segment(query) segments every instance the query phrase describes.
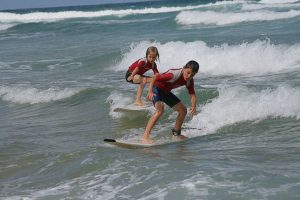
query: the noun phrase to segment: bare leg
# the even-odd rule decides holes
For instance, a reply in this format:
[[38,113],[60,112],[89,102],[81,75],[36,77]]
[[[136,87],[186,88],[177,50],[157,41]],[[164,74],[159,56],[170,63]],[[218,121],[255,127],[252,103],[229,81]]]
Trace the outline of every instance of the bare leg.
[[[185,117],[187,113],[187,108],[181,103],[183,102],[180,102],[174,106],[173,109],[177,111],[178,113],[178,115],[176,119],[175,126],[175,130],[181,130],[182,125],[184,121]],[[174,136],[175,141],[176,140],[181,139],[185,139],[188,137],[181,135],[179,136]]]
[[174,106],[173,109],[177,111],[178,113],[178,117],[177,115],[175,126],[174,128],[177,130],[181,130],[181,126],[182,126],[184,120],[187,113],[187,108],[181,103],[183,102],[180,102]]
[[136,98],[135,102],[134,104],[138,106],[143,106],[144,104],[141,99],[142,94],[145,86],[147,83],[147,77],[145,77],[139,76],[139,83],[140,83],[138,87]]
[[148,122],[143,135],[142,138],[142,142],[149,143],[153,143],[153,141],[150,137],[150,134],[152,129],[158,120],[164,112],[164,106],[163,102],[158,101],[155,105],[156,110],[154,114],[151,117]]

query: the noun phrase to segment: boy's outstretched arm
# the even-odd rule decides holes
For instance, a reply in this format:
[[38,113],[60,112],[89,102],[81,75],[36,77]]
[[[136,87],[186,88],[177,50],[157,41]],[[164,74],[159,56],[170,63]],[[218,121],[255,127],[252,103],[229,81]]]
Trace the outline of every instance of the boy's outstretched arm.
[[190,114],[193,116],[197,114],[196,106],[197,100],[196,95],[194,94],[190,94],[191,103]]

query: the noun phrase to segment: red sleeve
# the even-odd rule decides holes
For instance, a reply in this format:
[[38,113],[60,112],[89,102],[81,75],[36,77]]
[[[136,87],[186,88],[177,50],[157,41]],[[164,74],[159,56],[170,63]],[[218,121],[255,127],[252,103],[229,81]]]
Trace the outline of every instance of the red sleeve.
[[173,74],[171,73],[162,73],[164,74],[160,74],[156,77],[156,81],[162,81],[162,82],[170,80],[173,78]]
[[146,62],[142,60],[141,61],[137,61],[139,62],[137,63],[135,68],[137,68],[138,69],[137,74],[141,75],[145,73],[145,71],[144,67],[146,64]]
[[146,65],[145,61],[139,61],[136,66],[136,67],[140,69],[142,67]]
[[145,61],[141,60],[138,60],[134,62],[129,68],[129,69],[131,72],[134,71],[135,68],[138,68],[138,72],[139,72],[141,67],[145,65]]
[[186,86],[188,90],[188,93],[191,94],[195,94],[194,85],[194,79],[191,79],[190,82],[190,84]]

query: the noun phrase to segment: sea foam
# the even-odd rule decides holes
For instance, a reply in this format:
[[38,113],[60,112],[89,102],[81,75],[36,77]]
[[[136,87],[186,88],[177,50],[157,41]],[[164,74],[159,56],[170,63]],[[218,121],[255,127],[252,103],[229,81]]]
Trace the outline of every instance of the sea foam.
[[128,66],[138,59],[144,56],[146,49],[150,46],[155,46],[158,48],[160,55],[160,61],[157,62],[159,71],[163,72],[170,68],[182,67],[190,60],[195,60],[199,62],[200,66],[200,73],[218,76],[240,74],[251,74],[258,75],[298,69],[300,68],[300,44],[286,45],[288,44],[273,44],[268,40],[257,40],[251,43],[244,42],[240,44],[234,45],[223,44],[218,46],[208,46],[204,41],[184,42],[178,41],[164,43],[144,41],[136,44],[132,44],[129,50],[123,54],[123,58],[117,66],[113,66],[112,69],[118,71],[127,70]]
[[204,133],[213,132],[222,127],[249,120],[253,121],[265,119],[269,117],[293,117],[299,119],[300,117],[300,88],[293,88],[287,85],[281,85],[277,88],[273,89],[267,89],[260,91],[254,91],[248,88],[241,86],[219,88],[219,96],[207,104],[200,107],[201,109],[200,113],[189,122],[189,126],[199,128],[208,131]]
[[115,119],[119,118],[123,116],[123,114],[119,112],[115,112],[115,109],[120,108],[126,108],[126,106],[134,102],[135,101],[131,98],[127,96],[120,94],[120,92],[116,91],[112,91],[110,95],[107,99],[106,102],[110,104],[110,113],[109,113],[111,117]]

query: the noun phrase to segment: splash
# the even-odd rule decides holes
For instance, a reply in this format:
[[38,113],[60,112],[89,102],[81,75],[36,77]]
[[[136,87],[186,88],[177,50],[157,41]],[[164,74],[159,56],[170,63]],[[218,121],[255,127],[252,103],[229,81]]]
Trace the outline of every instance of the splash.
[[117,91],[113,91],[107,99],[106,102],[110,104],[110,113],[109,113],[112,118],[116,119],[121,117],[124,115],[120,112],[116,112],[114,111],[118,108],[124,108],[128,105],[133,102],[133,99],[129,98],[131,97],[126,97],[126,96],[121,94],[121,93]]

